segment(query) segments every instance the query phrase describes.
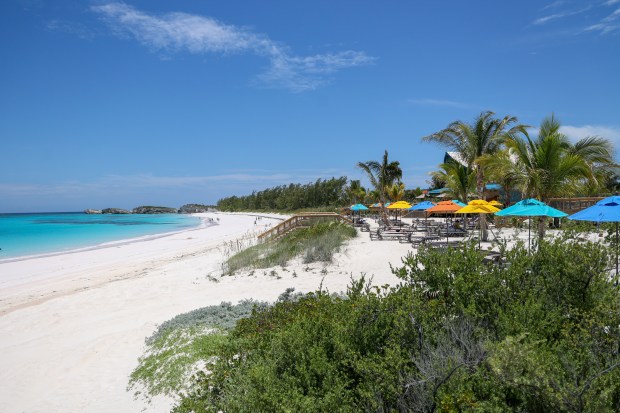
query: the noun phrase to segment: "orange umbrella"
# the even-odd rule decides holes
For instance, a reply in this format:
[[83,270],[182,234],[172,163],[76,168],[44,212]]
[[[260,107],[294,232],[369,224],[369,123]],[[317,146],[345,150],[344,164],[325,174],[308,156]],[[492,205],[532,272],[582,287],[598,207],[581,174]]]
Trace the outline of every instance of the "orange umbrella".
[[[461,206],[450,200],[451,201],[443,201],[439,202],[434,206],[426,210],[427,213],[434,213],[432,212],[441,213],[453,213],[458,210],[462,208]],[[448,233],[447,216],[446,219],[446,243],[448,243]]]
[[452,201],[441,201],[434,206],[426,210],[427,213],[434,213],[432,212],[441,213],[452,213],[462,208],[462,207]]

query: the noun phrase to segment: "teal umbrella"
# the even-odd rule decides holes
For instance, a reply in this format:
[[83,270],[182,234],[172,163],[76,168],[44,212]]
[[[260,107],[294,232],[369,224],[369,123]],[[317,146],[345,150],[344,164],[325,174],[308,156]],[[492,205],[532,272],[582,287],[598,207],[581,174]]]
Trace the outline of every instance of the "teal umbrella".
[[[352,205],[350,208],[350,210],[354,212],[357,211],[359,216],[360,216],[359,219],[361,219],[361,211],[366,210],[369,208],[362,204],[357,203],[359,204]],[[355,222],[355,219],[354,220]]]
[[368,210],[368,209],[365,205],[361,204],[356,204],[354,205],[353,205],[349,208],[353,211],[357,211]]
[[453,202],[462,207],[464,207],[468,205],[458,200],[452,200],[452,202]]
[[597,223],[604,222],[615,222],[616,226],[616,278],[618,275],[618,224],[620,221],[620,196],[612,196],[599,201],[594,205],[570,216],[568,218],[572,220],[592,221]]
[[[496,213],[495,216],[523,216],[527,217],[542,216],[557,218],[566,217],[568,214],[549,206],[543,202],[533,199],[525,199],[515,204]],[[531,231],[531,224],[528,220],[528,251],[530,247]]]

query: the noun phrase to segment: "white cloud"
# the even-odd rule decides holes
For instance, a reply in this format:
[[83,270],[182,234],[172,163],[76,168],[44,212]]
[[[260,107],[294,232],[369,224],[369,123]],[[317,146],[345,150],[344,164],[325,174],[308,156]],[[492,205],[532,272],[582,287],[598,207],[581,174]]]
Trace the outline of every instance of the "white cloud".
[[565,126],[561,126],[560,131],[572,140],[576,141],[588,136],[597,136],[609,139],[615,142],[620,142],[620,129],[604,126],[587,125],[581,126],[571,126],[567,125]]
[[450,100],[434,99],[409,99],[409,102],[417,105],[428,106],[444,106],[449,107],[468,108],[472,106],[466,103],[455,101]]
[[592,7],[590,6],[584,8],[576,10],[566,11],[556,13],[539,18],[533,21],[532,25],[540,25],[545,24],[551,21],[556,20],[575,15],[580,14],[590,9]]
[[[596,136],[608,139],[613,142],[617,147],[620,143],[620,129],[612,127],[597,125],[591,125],[577,126],[565,125],[560,127],[560,132],[568,137],[571,141],[575,142],[586,137]],[[528,127],[528,133],[530,137],[534,137],[538,135],[540,129],[536,127]]]
[[362,52],[354,51],[347,51],[311,56],[295,56],[290,54],[288,47],[270,39],[267,35],[256,33],[249,29],[225,24],[207,16],[201,16],[184,13],[170,13],[159,16],[150,15],[123,3],[111,3],[91,8],[103,18],[116,34],[123,36],[129,35],[151,49],[172,52],[186,51],[195,54],[237,54],[249,53],[268,58],[271,64],[267,72],[257,77],[263,85],[271,87],[283,87],[296,92],[301,92],[314,89],[328,81],[327,76],[343,69],[372,63],[375,59]]
[[[585,31],[598,31],[602,34],[606,34],[616,30],[620,28],[620,25],[617,20],[620,18],[620,8],[618,8],[604,18],[598,23],[590,26],[585,29]],[[609,2],[606,4],[615,4],[610,2]],[[620,0],[617,1],[620,2]]]

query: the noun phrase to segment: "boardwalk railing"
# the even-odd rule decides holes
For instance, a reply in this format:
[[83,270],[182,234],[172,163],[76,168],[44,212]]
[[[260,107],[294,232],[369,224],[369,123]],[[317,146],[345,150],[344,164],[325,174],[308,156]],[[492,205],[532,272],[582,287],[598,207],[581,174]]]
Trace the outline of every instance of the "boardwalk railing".
[[300,228],[309,227],[313,221],[327,219],[327,220],[331,219],[349,224],[353,224],[349,219],[337,213],[323,212],[318,212],[316,213],[303,213],[295,215],[263,233],[258,236],[258,242],[264,242],[268,240],[278,238],[295,229]]
[[561,211],[569,214],[573,214],[589,207],[593,205],[597,202],[603,199],[603,197],[581,197],[577,198],[550,198],[548,201],[548,205]]

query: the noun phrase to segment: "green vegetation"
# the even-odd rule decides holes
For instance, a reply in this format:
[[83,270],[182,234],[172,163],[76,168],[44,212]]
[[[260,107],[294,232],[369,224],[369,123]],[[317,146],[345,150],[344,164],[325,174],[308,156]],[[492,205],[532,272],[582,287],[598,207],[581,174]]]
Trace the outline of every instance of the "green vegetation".
[[[365,172],[371,184],[378,195],[381,206],[382,216],[384,221],[388,221],[385,204],[387,203],[389,190],[395,183],[399,184],[402,177],[402,170],[398,161],[389,162],[388,157],[388,152],[386,149],[381,161],[376,161],[358,162],[357,167]],[[399,193],[400,185],[395,192]],[[402,189],[404,196],[404,185]]]
[[313,183],[285,185],[254,192],[247,196],[221,198],[217,203],[218,209],[222,211],[295,211],[304,209],[329,208],[346,204],[347,177],[342,177],[323,180],[319,179]]
[[179,315],[159,326],[155,333],[146,340],[147,349],[145,355],[140,358],[138,367],[131,374],[128,390],[134,390],[136,395],[143,393],[146,398],[159,394],[174,395],[187,392],[190,388],[192,374],[207,367],[215,362],[214,356],[220,352],[227,340],[229,330],[233,328],[239,319],[249,317],[255,308],[266,308],[267,303],[247,300],[235,305],[224,302],[219,305],[202,308],[191,312]]
[[241,251],[228,259],[224,265],[224,274],[232,274],[239,270],[249,268],[267,268],[275,266],[284,266],[291,260],[299,256],[303,257],[304,264],[320,261],[329,263],[334,253],[338,251],[344,241],[357,236],[355,229],[346,224],[331,222],[320,222],[308,228],[297,229],[277,240],[256,245]]
[[[517,117],[506,116],[502,119],[494,118],[494,112],[488,111],[481,113],[471,125],[462,121],[452,122],[447,128],[423,138],[424,141],[437,143],[445,147],[458,152],[469,169],[475,173],[477,199],[484,199],[484,193],[486,181],[484,159],[495,154],[501,149],[501,145],[509,138],[526,134],[526,126],[518,123]],[[482,240],[487,240],[486,221],[481,219]],[[461,201],[467,201],[467,197]]]
[[403,281],[398,287],[371,288],[363,281],[353,282],[345,296],[336,296],[320,291],[254,311],[250,317],[239,320],[223,345],[217,347],[217,362],[210,366],[210,373],[196,375],[191,392],[181,398],[174,412],[323,412],[327,411],[350,412],[368,411],[383,412],[508,412],[612,412],[620,410],[620,294],[609,278],[610,253],[604,245],[564,238],[541,243],[539,251],[529,254],[521,245],[503,254],[508,264],[486,265],[473,245],[457,251],[420,250],[418,255],[405,258],[402,267],[393,270]]

